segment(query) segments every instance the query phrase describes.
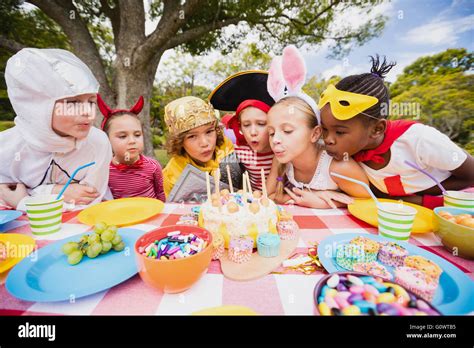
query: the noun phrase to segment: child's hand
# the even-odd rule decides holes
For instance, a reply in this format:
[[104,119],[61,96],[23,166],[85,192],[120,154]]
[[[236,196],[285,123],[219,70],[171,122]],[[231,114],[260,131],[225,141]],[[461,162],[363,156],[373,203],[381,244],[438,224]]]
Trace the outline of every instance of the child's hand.
[[[97,198],[99,194],[95,188],[93,187],[81,184],[70,184],[64,193],[63,197],[65,202],[69,203],[73,203],[77,205],[86,205],[90,203]],[[58,194],[64,185],[56,185],[53,192]]]
[[339,192],[333,191],[320,191],[302,190],[297,188],[293,188],[293,192],[287,188],[284,189],[293,200],[294,200],[295,204],[312,208],[327,208],[328,206],[334,209],[341,206],[353,203],[353,199],[345,194]]
[[285,194],[278,195],[275,193],[272,194],[268,196],[268,197],[276,203],[279,204],[293,204],[295,203],[293,199],[289,195],[284,193]]
[[15,187],[10,184],[0,184],[0,197],[7,205],[11,207],[16,208],[21,199],[28,195],[27,190],[24,184],[18,183]]

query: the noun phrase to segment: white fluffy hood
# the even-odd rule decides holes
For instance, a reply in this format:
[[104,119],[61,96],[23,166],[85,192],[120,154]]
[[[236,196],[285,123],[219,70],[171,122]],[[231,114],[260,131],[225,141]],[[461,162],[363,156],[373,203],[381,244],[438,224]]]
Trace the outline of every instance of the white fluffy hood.
[[[82,61],[69,51],[58,49],[45,49],[25,48],[10,58],[7,63],[5,74],[9,98],[16,114],[14,131],[18,133],[16,137],[9,137],[9,141],[18,142],[18,146],[26,142],[31,148],[39,151],[51,153],[58,152],[66,153],[73,150],[81,144],[72,137],[61,137],[53,131],[51,123],[53,109],[56,100],[88,93],[98,93],[99,85],[91,71]],[[0,148],[1,158],[5,158],[3,152]]]

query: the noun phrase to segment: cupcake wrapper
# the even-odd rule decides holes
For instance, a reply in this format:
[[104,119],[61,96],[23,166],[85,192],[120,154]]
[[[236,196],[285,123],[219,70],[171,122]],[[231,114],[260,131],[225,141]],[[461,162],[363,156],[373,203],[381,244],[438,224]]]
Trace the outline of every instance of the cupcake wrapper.
[[230,260],[236,263],[242,263],[250,261],[251,256],[252,252],[250,251],[241,251],[235,252],[234,250],[230,249],[229,250],[228,256]]
[[263,257],[275,257],[279,255],[280,245],[280,244],[273,246],[264,245],[257,243],[257,246],[258,254]]
[[224,255],[225,249],[224,244],[222,244],[217,247],[216,249],[216,246],[213,250],[212,256],[212,260],[218,260]]
[[395,282],[409,290],[421,298],[429,302],[433,300],[435,292],[436,292],[436,288],[432,289],[433,290],[427,289],[423,290],[413,286],[405,281],[401,278],[399,277],[395,277]]

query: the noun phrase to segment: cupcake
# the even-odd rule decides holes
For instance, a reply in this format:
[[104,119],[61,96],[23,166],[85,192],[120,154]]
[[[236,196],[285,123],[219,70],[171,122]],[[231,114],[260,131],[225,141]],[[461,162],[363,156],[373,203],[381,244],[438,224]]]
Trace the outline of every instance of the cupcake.
[[280,238],[277,234],[271,233],[264,233],[258,235],[257,240],[257,246],[258,254],[263,257],[275,257],[279,255],[280,247]]
[[378,252],[380,248],[380,244],[370,239],[365,237],[360,236],[351,240],[350,243],[362,247],[364,252],[365,252],[365,262],[371,262],[376,261]]
[[404,265],[404,260],[408,255],[408,251],[401,246],[393,242],[389,242],[387,243],[383,243],[379,251],[378,256],[378,260],[383,263],[390,266],[396,267],[400,267]]
[[431,302],[433,299],[438,285],[436,281],[425,273],[417,269],[409,267],[402,266],[395,269],[395,282],[406,288],[425,300]]
[[248,262],[251,258],[254,242],[254,241],[251,237],[233,236],[230,240],[229,245],[228,256],[230,260],[237,263],[241,263]]
[[181,216],[176,224],[179,225],[190,225],[197,226],[198,224],[198,215],[192,213],[190,214],[186,214]]
[[392,280],[393,277],[391,273],[382,265],[377,262],[369,262],[367,263],[357,263],[353,265],[353,269],[354,271],[362,273],[371,275],[376,277],[380,277],[385,279]]
[[348,270],[353,270],[353,265],[357,263],[364,263],[366,260],[365,253],[360,246],[348,243],[349,244],[341,244],[337,246],[336,251],[336,263],[341,267]]
[[212,260],[219,260],[223,255],[225,251],[224,242],[224,238],[221,233],[213,233],[212,236],[213,237],[212,244],[213,247]]
[[282,220],[284,221],[279,221],[277,224],[277,230],[281,240],[293,240],[296,238],[296,234],[298,230],[298,226],[294,220]]
[[438,282],[441,274],[442,270],[437,264],[430,260],[418,255],[408,256],[404,259],[404,266],[411,267],[421,271],[432,278],[434,281]]

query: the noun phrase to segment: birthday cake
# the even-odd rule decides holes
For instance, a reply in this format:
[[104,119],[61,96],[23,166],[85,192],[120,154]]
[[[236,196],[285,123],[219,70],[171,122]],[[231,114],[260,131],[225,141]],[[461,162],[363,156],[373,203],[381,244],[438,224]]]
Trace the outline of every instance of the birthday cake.
[[273,201],[262,195],[261,191],[256,191],[252,193],[231,193],[227,190],[223,190],[218,193],[211,194],[212,199],[202,204],[199,217],[199,225],[213,233],[221,233],[225,241],[226,249],[232,236],[250,236],[254,241],[254,247],[256,247],[256,238],[259,233],[277,233],[276,226],[278,219],[278,210],[277,206]]

